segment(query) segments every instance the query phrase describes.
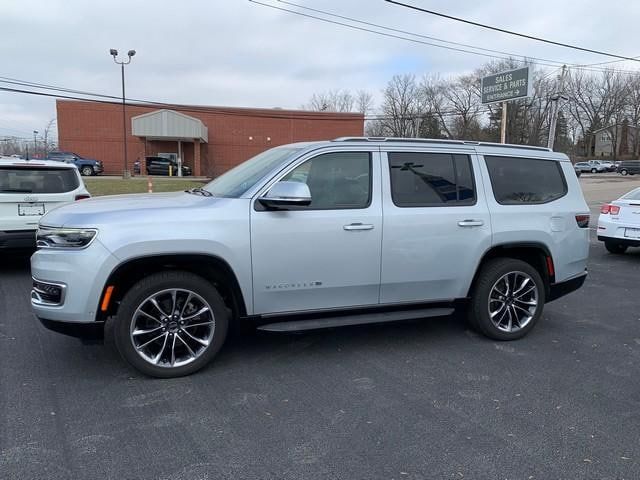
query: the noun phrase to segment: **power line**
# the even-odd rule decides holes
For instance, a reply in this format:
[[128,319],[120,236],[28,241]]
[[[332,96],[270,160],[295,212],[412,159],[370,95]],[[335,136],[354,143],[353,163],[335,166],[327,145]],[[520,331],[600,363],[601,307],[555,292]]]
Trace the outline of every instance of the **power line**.
[[[330,12],[309,7],[284,0],[278,0],[278,2],[306,10],[311,11],[333,17],[342,19],[361,24],[383,29],[386,30],[410,35],[440,42],[450,44],[503,55],[521,57],[525,57],[522,55],[480,47],[463,43],[456,42],[435,37],[386,26]],[[528,59],[538,60],[551,63],[566,64],[567,62],[527,56]]]
[[[416,39],[369,29],[316,16],[284,8],[254,0],[248,0],[249,2],[266,7],[313,19],[357,30],[368,32],[387,37],[409,41],[415,43],[432,46],[449,50],[472,54],[502,60],[513,60],[522,63],[534,63],[523,60],[474,51],[432,43]],[[556,64],[537,63],[539,64],[556,68]]]
[[[52,93],[40,92],[4,87],[0,87],[0,91],[55,98],[61,98],[101,104],[121,105],[119,101],[114,101],[95,99],[90,99]],[[364,115],[364,120],[373,120],[396,119],[404,120],[421,118],[427,115],[435,115],[445,117],[455,116],[460,115],[460,112],[453,110],[443,110],[441,111],[430,111],[419,114],[398,116],[379,114],[374,114]],[[173,105],[178,110],[182,112],[205,113],[219,113],[209,111],[204,107],[197,109],[184,108],[181,106]],[[491,108],[487,106],[479,106],[475,113],[491,113]],[[273,116],[269,118],[295,118],[306,119],[313,118],[313,115],[299,117],[289,117]],[[131,106],[150,107],[146,104],[130,103]],[[332,119],[344,119],[344,117],[336,115],[335,117],[328,117]],[[539,98],[533,101],[542,101],[545,99]],[[162,104],[165,106],[173,106],[170,104]],[[319,119],[327,119],[324,115]]]
[[489,25],[442,13],[393,0],[385,0],[386,2],[400,6],[417,11],[468,24],[483,28],[492,30],[533,40],[572,49],[620,59],[634,61],[640,61],[635,58],[583,47],[542,38],[505,29]]
[[[130,103],[126,105],[142,107],[153,107],[171,108],[183,112],[206,114],[215,114],[233,116],[251,116],[263,118],[310,120],[353,121],[358,112],[345,112],[342,115],[337,112],[333,115],[325,113],[323,114],[314,111],[302,112],[293,115],[284,113],[280,115],[258,112],[253,109],[246,109],[246,112],[226,110],[214,107],[186,105],[147,101],[140,101],[128,99]],[[0,86],[0,91],[54,98],[66,99],[105,104],[121,105],[121,101],[115,101],[98,99],[86,98],[70,95],[34,91]],[[82,95],[92,95],[87,92]],[[351,114],[351,117],[346,116],[345,114]]]
[[[247,0],[250,2],[258,5],[339,26],[375,34],[381,36],[403,40],[419,44],[491,58],[501,60],[513,61],[527,65],[527,64],[543,66],[556,68],[564,64],[569,65],[574,68],[586,71],[599,72],[609,71],[619,73],[638,75],[640,71],[605,69],[587,68],[567,62],[563,62],[555,60],[547,60],[535,57],[527,57],[523,60],[514,57],[521,56],[517,54],[512,54],[508,57],[442,45],[394,34],[382,32],[375,30],[328,19],[305,13],[269,4],[256,0]],[[407,31],[370,23],[344,16],[308,7],[300,6],[291,2],[286,2],[278,0],[285,4],[299,6],[297,7],[324,13],[326,15],[345,19],[363,24],[368,24],[391,31],[405,32],[409,35],[425,38],[432,38],[436,41],[457,44],[457,42],[452,42],[434,37],[430,37]],[[493,50],[479,47],[470,47],[487,51]]]

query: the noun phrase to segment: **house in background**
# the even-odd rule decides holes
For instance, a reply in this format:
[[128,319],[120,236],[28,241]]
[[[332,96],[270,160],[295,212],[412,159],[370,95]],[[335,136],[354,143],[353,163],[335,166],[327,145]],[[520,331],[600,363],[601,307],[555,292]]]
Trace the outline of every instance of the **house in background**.
[[638,136],[639,127],[631,126],[627,122],[613,126],[602,128],[593,132],[594,139],[593,146],[592,155],[598,157],[617,157],[634,155],[638,156],[638,140],[640,140]]

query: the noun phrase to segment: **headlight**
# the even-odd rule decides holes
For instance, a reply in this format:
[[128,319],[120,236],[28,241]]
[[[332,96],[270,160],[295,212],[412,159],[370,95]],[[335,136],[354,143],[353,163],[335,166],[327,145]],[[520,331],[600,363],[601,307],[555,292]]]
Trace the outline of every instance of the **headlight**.
[[85,248],[91,243],[97,234],[97,229],[65,228],[39,227],[36,234],[36,243],[39,248]]

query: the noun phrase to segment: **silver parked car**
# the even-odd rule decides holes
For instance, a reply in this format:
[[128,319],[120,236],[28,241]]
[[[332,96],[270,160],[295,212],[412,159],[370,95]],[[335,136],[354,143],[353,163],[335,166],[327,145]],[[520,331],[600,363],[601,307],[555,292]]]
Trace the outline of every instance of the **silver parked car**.
[[31,261],[34,289],[47,295],[32,295],[32,308],[46,327],[74,335],[99,333],[107,319],[113,319],[116,345],[125,359],[145,374],[161,377],[185,375],[204,367],[222,347],[230,324],[256,324],[262,329],[279,332],[447,315],[457,308],[466,308],[471,325],[494,340],[514,340],[527,334],[541,318],[544,304],[580,287],[586,278],[589,212],[569,158],[544,148],[470,142],[382,138],[343,138],[330,141],[286,145],[263,152],[199,189],[182,192],[93,199],[48,213],[40,222],[38,249]]
[[588,173],[604,173],[608,171],[607,166],[603,164],[597,163],[593,163],[589,162],[579,162],[574,165],[575,170],[583,173],[587,172]]

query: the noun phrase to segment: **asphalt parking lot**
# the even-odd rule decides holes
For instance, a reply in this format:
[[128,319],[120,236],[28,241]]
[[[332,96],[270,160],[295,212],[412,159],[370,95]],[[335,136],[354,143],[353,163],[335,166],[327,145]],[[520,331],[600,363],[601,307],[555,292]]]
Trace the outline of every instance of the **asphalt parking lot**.
[[[640,470],[640,248],[620,257],[607,254],[600,243],[592,239],[589,278],[582,289],[547,306],[542,323],[525,339],[503,344],[475,335],[458,317],[288,335],[253,334],[231,339],[213,364],[194,376],[171,380],[155,380],[140,376],[120,359],[109,337],[104,345],[88,345],[43,329],[31,315],[29,304],[30,279],[27,256],[4,256],[0,262],[0,479],[134,478],[165,479],[378,479],[638,479]],[[637,180],[584,175],[581,181],[596,222],[599,205],[640,184]]]

